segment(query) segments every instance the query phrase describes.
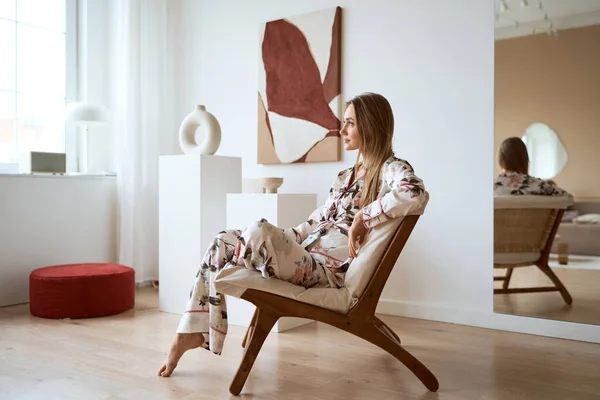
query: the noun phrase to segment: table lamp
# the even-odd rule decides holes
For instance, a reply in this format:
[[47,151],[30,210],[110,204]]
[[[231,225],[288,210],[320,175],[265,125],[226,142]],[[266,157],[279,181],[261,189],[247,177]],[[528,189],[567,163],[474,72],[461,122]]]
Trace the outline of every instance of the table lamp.
[[[66,108],[65,121],[67,123],[79,126],[85,126],[84,140],[87,145],[87,138],[89,126],[93,126],[106,125],[110,122],[111,114],[108,108],[103,105],[90,103],[78,102],[68,103]],[[77,168],[78,172],[87,172],[87,158],[85,161],[85,171],[82,171],[81,158],[83,148],[81,138],[78,138],[77,143]]]

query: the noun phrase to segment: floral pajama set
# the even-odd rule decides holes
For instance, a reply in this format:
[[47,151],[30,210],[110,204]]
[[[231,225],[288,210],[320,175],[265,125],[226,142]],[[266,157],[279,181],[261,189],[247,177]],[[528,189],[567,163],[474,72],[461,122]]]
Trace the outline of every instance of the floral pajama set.
[[[244,230],[224,230],[216,236],[204,255],[185,310],[176,333],[203,333],[205,340],[204,347],[216,354],[221,354],[227,330],[227,313],[224,295],[215,291],[214,282],[217,275],[223,268],[244,266],[257,271],[266,279],[279,279],[308,288],[319,287],[343,287],[345,274],[352,260],[348,247],[348,233],[359,207],[364,184],[364,174],[359,175],[354,182],[350,182],[354,166],[340,172],[325,204],[310,215],[307,221],[294,228],[281,229],[270,224],[265,219],[252,224]],[[394,218],[402,217],[421,207],[426,200],[423,182],[416,175],[408,162],[391,156],[381,169],[380,188],[377,200],[362,209],[365,227],[369,229]]]
[[556,185],[552,180],[544,180],[524,174],[516,172],[503,172],[498,175],[494,182],[494,195],[531,195],[554,196],[570,196],[570,194]]

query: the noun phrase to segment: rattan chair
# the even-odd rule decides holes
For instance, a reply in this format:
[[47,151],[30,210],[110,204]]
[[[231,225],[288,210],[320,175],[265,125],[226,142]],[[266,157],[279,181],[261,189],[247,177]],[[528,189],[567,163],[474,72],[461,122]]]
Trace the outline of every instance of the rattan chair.
[[[572,298],[564,285],[548,265],[549,257],[553,241],[565,209],[574,201],[570,196],[558,197],[523,195],[519,196],[496,196],[494,203],[494,268],[503,268],[508,270],[504,276],[495,276],[493,281],[502,281],[502,288],[494,289],[494,294],[542,292],[558,291],[568,305],[572,303]],[[514,268],[534,266],[540,269],[552,282],[553,286],[519,288],[509,288],[512,275]]]

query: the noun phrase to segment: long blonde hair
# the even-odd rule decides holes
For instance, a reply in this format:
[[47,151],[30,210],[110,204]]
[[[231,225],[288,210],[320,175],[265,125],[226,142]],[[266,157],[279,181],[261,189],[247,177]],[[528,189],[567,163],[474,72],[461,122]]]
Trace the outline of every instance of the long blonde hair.
[[354,97],[345,104],[347,108],[351,103],[354,108],[359,139],[359,152],[352,176],[351,181],[355,178],[361,165],[360,160],[361,154],[363,165],[366,171],[364,179],[364,186],[360,204],[360,209],[376,200],[378,195],[381,170],[385,161],[393,155],[392,142],[394,127],[394,119],[392,109],[386,98],[379,94],[367,92]]

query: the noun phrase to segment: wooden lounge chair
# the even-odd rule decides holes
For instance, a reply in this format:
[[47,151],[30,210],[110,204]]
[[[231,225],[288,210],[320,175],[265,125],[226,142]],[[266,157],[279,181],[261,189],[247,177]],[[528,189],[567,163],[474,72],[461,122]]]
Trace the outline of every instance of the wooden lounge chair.
[[[573,201],[571,197],[525,196],[496,196],[494,204],[494,268],[502,268],[507,269],[506,275],[493,277],[495,281],[502,281],[502,288],[494,289],[494,294],[543,292],[558,291],[568,305],[572,303],[572,298],[564,285],[548,265],[549,257],[553,242],[564,211]],[[553,286],[519,288],[509,288],[510,282],[514,268],[534,266],[540,269],[552,282]]]
[[216,287],[219,292],[247,300],[257,307],[242,344],[245,350],[243,358],[230,387],[230,392],[235,395],[240,393],[262,346],[271,329],[280,317],[298,317],[319,321],[343,330],[369,341],[392,355],[405,365],[430,391],[437,391],[439,385],[435,376],[417,359],[402,348],[399,337],[383,322],[375,316],[376,307],[386,282],[420,215],[409,215],[402,219],[394,220],[382,224],[371,231],[358,256],[353,262],[346,275],[346,287],[338,289],[324,288],[305,289],[277,279],[264,280],[257,272],[242,268],[234,268],[222,270],[216,281]]

